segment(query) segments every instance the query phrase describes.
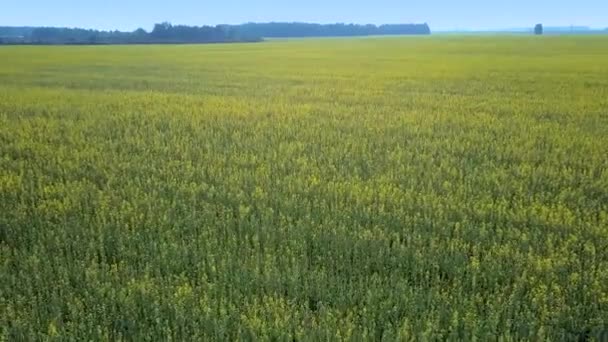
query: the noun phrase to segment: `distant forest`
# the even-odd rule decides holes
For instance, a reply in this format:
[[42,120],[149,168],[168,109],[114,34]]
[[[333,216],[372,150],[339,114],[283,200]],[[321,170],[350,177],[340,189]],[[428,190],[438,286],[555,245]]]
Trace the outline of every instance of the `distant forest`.
[[241,32],[245,32],[252,35],[267,38],[311,37],[351,36],[388,35],[427,35],[431,33],[430,27],[426,24],[402,24],[382,25],[378,26],[371,24],[366,25],[350,24],[321,24],[299,23],[249,23],[236,26],[232,26]]
[[154,26],[152,31],[148,32],[141,28],[131,32],[90,30],[77,28],[36,27],[0,27],[0,44],[153,44],[196,43],[260,42],[264,38],[314,37],[345,36],[394,35],[405,35],[410,34],[423,35],[431,33],[429,26],[425,24],[404,24],[384,25],[330,24],[290,23],[250,23],[239,25],[196,26],[174,25],[165,22]]
[[0,43],[10,44],[131,44],[209,43],[238,42],[253,42],[260,41],[261,37],[248,34],[228,25],[208,26],[195,26],[173,25],[169,23],[155,24],[153,31],[148,32],[141,28],[131,32],[89,30],[91,29],[46,27],[23,27],[19,28],[7,27],[0,27]]

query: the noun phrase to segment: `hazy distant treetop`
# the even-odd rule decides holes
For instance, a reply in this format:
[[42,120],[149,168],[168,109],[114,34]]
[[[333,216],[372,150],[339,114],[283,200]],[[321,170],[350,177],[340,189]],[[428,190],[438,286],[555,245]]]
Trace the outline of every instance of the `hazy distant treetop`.
[[30,35],[31,33],[35,28],[33,27],[6,27],[0,26],[0,37],[24,37]]

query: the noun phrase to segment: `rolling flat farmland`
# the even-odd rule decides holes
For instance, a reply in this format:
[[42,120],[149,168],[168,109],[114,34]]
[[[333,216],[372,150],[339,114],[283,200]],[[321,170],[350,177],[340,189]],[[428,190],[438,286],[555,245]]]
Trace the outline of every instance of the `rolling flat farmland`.
[[270,340],[284,341],[385,340],[565,340],[583,338],[601,340],[608,329],[608,37],[441,36],[413,37],[276,40],[253,44],[110,46],[0,46],[0,340]]

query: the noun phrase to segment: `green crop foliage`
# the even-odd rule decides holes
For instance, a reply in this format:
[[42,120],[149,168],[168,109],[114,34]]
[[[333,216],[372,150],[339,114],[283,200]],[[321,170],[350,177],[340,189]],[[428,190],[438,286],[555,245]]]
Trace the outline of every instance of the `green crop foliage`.
[[256,44],[190,46],[0,47],[0,340],[118,340],[129,341],[250,340],[300,341],[397,340],[558,341],[585,338],[600,340],[608,324],[608,37],[437,36],[380,38],[279,40]]

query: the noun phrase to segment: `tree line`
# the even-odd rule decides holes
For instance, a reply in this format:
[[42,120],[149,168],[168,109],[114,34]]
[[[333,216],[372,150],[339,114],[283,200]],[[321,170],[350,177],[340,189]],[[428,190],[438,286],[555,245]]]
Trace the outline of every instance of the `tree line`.
[[400,35],[411,34],[424,35],[432,33],[427,23],[421,24],[394,24],[377,26],[372,24],[363,25],[355,24],[342,24],[344,23],[330,24],[298,23],[288,23],[272,22],[270,23],[248,23],[237,26],[240,31],[247,32],[253,35],[270,38],[308,37],[347,36],[391,35]]
[[244,34],[227,25],[207,26],[195,26],[173,25],[169,23],[155,24],[153,31],[149,32],[141,28],[131,32],[113,31],[104,31],[88,29],[74,28],[40,27],[36,27],[29,31],[20,30],[28,34],[20,36],[3,36],[2,33],[11,32],[8,30],[0,30],[0,43],[31,44],[144,44],[155,43],[159,44],[166,43],[210,43],[233,42],[251,42],[260,41],[261,37]]
[[413,34],[431,34],[430,27],[426,24],[362,25],[354,24],[322,24],[300,23],[250,23],[238,25],[197,26],[175,25],[165,22],[154,25],[152,31],[148,32],[141,28],[131,32],[113,31],[105,31],[75,28],[41,27],[25,27],[21,28],[7,27],[0,27],[0,44],[142,44],[185,43],[256,42],[269,38],[306,37],[349,36],[388,35]]

